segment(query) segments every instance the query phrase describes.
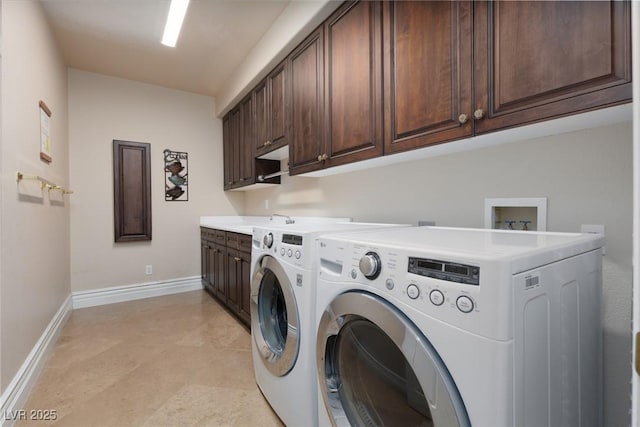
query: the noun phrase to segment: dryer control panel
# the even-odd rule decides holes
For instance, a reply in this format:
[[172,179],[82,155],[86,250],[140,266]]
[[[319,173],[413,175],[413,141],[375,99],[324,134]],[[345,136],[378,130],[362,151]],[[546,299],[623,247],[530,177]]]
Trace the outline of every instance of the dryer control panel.
[[[319,262],[317,292],[320,297],[325,293],[329,294],[339,289],[345,290],[360,289],[380,295],[392,304],[411,307],[419,312],[464,330],[494,339],[507,340],[512,336],[511,307],[507,304],[511,299],[510,274],[497,263],[489,263],[482,259],[475,259],[458,254],[440,253],[427,247],[421,250],[403,247],[399,245],[387,246],[372,243],[320,237],[317,247]],[[480,276],[482,270],[482,284]]]

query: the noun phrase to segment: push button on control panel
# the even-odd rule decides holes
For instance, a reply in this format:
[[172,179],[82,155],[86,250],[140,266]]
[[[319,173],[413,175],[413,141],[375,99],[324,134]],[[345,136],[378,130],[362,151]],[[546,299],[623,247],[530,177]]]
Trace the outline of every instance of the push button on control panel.
[[439,306],[443,304],[445,299],[443,293],[439,290],[435,289],[437,290],[432,290],[429,295],[430,300],[434,305]]
[[283,248],[281,248],[280,251],[281,256],[284,256],[285,254],[285,249]]
[[292,257],[293,253],[293,252],[290,248],[287,252],[287,256],[290,257]]
[[464,313],[468,313],[472,311],[474,308],[474,304],[472,299],[466,296],[460,296],[456,301],[456,305],[459,310]]
[[390,278],[386,280],[385,285],[388,290],[393,290],[394,286],[394,281]]
[[295,258],[298,259],[300,259],[301,255],[301,252],[298,250],[296,250],[295,254]]
[[410,284],[407,288],[407,295],[412,299],[416,299],[419,297],[420,293],[420,291],[418,287],[414,284]]

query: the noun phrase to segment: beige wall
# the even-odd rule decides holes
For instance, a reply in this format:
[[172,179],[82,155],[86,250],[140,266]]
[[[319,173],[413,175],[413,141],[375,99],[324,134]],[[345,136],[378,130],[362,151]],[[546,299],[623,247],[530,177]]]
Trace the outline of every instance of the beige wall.
[[[483,227],[484,198],[521,197],[548,197],[548,231],[580,231],[580,224],[605,224],[608,252],[604,260],[604,288],[603,307],[605,370],[605,426],[628,426],[630,356],[632,217],[632,124],[615,125],[422,160],[321,178],[283,177],[283,184],[274,189],[246,192],[246,215],[257,215],[275,212],[293,215],[317,215],[350,216],[359,221],[403,222],[416,223],[420,220],[431,220],[442,226]],[[265,209],[264,200],[269,200],[270,209]]]
[[[1,385],[3,392],[52,318],[70,293],[69,252],[69,196],[60,197],[59,192],[42,192],[35,181],[16,182],[16,171],[39,175],[62,186],[69,187],[68,172],[67,85],[66,69],[54,43],[39,2],[26,1],[2,1],[2,128],[0,152],[2,177],[1,186],[0,302],[1,324]],[[52,161],[49,165],[39,159],[40,135],[39,100],[44,100],[53,113],[51,119]]]
[[[195,276],[200,273],[199,217],[205,215],[232,215],[243,211],[243,195],[238,193],[224,193],[222,189],[223,177],[222,138],[221,121],[214,117],[215,107],[213,98],[76,70],[69,70],[70,180],[75,192],[71,201],[71,283],[73,292],[116,286]],[[151,143],[153,240],[149,242],[114,243],[112,143],[113,139]],[[189,202],[165,202],[164,197],[164,176],[163,149],[189,152]],[[145,267],[148,263],[153,266],[153,275],[145,275]]]

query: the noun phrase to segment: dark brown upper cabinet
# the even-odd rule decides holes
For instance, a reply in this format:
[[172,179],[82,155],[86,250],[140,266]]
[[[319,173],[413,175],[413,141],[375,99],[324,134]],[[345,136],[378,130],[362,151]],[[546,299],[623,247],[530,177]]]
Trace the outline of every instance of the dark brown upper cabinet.
[[474,3],[475,85],[475,131],[479,133],[515,126],[630,101],[632,97],[631,78],[631,34],[630,1],[498,1]]
[[240,155],[239,164],[239,183],[254,182],[255,172],[254,138],[255,132],[254,121],[253,100],[251,96],[247,96],[240,104],[240,113],[241,115],[239,133],[240,131],[239,151]]
[[321,26],[296,48],[289,57],[291,74],[291,142],[289,146],[289,168],[290,174],[299,173],[306,170],[316,168],[323,149],[323,134],[324,72],[323,28]]
[[[256,157],[289,143],[289,174],[311,173],[330,167],[469,137],[631,101],[631,1],[420,1],[351,1],[343,3],[253,90],[255,130],[253,145]],[[232,137],[235,129],[231,120],[224,128]],[[261,173],[256,162],[254,175]]]
[[398,1],[383,3],[384,41],[384,70],[385,154],[438,143],[471,135],[473,130],[470,114],[472,103],[472,76],[471,72],[472,56],[472,4],[468,1]]
[[151,205],[151,179],[150,144],[143,143],[113,140],[114,189],[114,220],[115,242],[144,241],[152,239]]
[[223,119],[223,163],[224,189],[226,190],[232,188],[233,182],[233,172],[234,166],[232,156],[233,158],[233,148],[231,144],[231,115],[229,112]]
[[[223,120],[224,177],[224,190],[230,190],[244,187],[258,182],[257,177],[261,174],[265,175],[279,170],[280,166],[278,161],[262,159],[256,159],[255,151],[255,139],[256,129],[255,124],[254,97],[250,93],[232,110],[227,114]],[[277,177],[264,182],[269,183],[279,183],[281,178]]]
[[373,1],[346,2],[328,20],[325,25],[325,149],[323,155],[326,167],[362,160],[382,155],[383,150],[382,135],[382,27],[381,2]]
[[277,67],[253,90],[255,106],[255,155],[260,156],[283,146],[289,143],[288,131],[289,127],[288,107],[289,103],[288,94],[288,79],[289,73],[286,60]]
[[554,118],[629,101],[631,97],[630,3],[618,1],[453,1],[397,1],[384,3],[385,99],[385,154],[416,148],[488,132]]
[[[380,2],[345,2],[324,24],[321,35],[318,31],[292,55],[293,98],[308,103],[306,110],[319,104],[323,109],[323,118],[317,112],[310,116],[302,109],[293,107],[293,127],[298,130],[292,131],[293,161],[290,157],[290,169],[296,174],[380,156],[383,151],[382,128],[382,18]],[[312,119],[320,120],[311,126],[324,129],[320,137],[308,135],[305,139],[299,138],[300,131],[311,127],[308,123]],[[324,37],[323,44],[318,40],[320,36]],[[307,123],[296,123],[302,119]],[[296,93],[302,88],[303,94]]]

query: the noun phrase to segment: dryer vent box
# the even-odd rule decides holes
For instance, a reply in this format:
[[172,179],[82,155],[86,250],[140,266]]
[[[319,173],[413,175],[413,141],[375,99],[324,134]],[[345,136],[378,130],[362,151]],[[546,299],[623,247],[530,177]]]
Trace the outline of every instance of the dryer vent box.
[[495,199],[485,199],[485,219],[484,224],[485,228],[493,229],[541,231],[546,231],[547,205],[547,198],[497,198]]

